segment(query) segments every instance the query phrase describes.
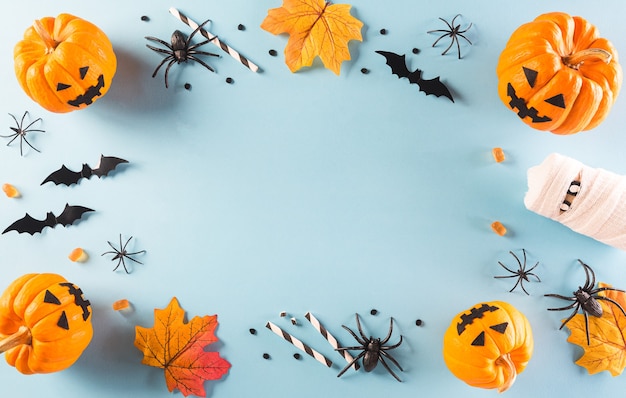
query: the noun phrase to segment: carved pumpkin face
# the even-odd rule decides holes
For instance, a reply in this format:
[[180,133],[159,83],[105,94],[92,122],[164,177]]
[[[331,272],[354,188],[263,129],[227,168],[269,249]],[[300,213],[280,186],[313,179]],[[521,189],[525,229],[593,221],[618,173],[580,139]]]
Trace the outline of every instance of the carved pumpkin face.
[[533,339],[531,329],[526,317],[509,304],[503,302],[496,301],[478,304],[454,317],[450,326],[444,336],[443,354],[445,363],[455,376],[472,386],[484,388],[497,388],[499,392],[503,392],[512,385],[517,375],[524,370],[532,354],[533,346]]
[[6,351],[6,361],[24,374],[53,372],[67,368],[77,360],[92,338],[91,309],[89,301],[84,298],[81,289],[57,274],[27,274],[17,279],[8,287],[0,298],[0,335],[7,337],[23,332],[25,335],[20,344]]
[[533,128],[552,132],[556,134],[571,134],[596,127],[604,120],[618,95],[622,81],[622,71],[615,48],[608,40],[599,37],[597,29],[581,17],[572,17],[564,13],[550,13],[539,16],[533,21],[519,27],[511,36],[500,56],[496,71],[498,78],[498,94],[503,103],[518,115],[521,120]]
[[99,28],[87,21],[68,14],[61,14],[56,18],[46,17],[36,21],[24,34],[24,39],[17,44],[14,49],[15,72],[21,86],[28,95],[46,109],[55,112],[67,112],[83,108],[91,104],[107,92],[116,70],[116,59],[111,43],[107,37]]

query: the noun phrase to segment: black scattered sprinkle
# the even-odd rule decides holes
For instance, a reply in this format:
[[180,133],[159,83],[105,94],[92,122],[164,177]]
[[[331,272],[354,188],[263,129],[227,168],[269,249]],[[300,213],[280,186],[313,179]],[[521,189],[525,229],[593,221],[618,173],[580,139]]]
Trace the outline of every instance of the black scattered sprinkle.
[[383,29],[380,30],[380,34],[382,35],[386,35],[387,34],[387,30],[383,28]]
[[232,84],[234,83],[234,81],[231,77],[227,77],[225,81],[227,82],[225,83]]
[[148,16],[144,15],[142,17],[141,15],[141,20],[144,21],[149,21],[150,19]]
[[413,54],[417,54],[421,51],[417,48],[413,48],[412,50]]
[[295,353],[293,356],[296,360],[300,360],[301,359],[301,355],[299,353]]
[[371,315],[377,315],[378,311],[376,309],[372,309],[370,312]]
[[423,321],[421,319],[417,319],[415,323],[418,327],[423,325]]
[[245,26],[243,24],[239,24],[237,28],[239,28],[237,29],[241,31],[245,30]]
[[190,90],[192,86],[191,85],[190,83],[186,83],[185,82],[184,87],[186,90]]
[[263,358],[267,360],[268,359],[270,359],[270,355],[268,353],[264,353],[263,356]]
[[250,334],[255,335],[257,333],[256,329],[252,328],[249,329]]
[[278,54],[276,50],[272,49],[269,50],[269,55],[273,56],[277,56],[277,54]]
[[362,74],[368,74],[369,72],[370,71],[366,68],[362,68],[361,71]]

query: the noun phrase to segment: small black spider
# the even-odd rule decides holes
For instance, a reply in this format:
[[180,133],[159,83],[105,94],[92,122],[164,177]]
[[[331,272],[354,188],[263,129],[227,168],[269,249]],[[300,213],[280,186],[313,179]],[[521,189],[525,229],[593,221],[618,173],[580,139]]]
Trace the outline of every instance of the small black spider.
[[523,253],[523,264],[520,260],[512,251],[509,252],[516,260],[519,266],[518,270],[513,270],[504,265],[502,262],[498,261],[499,265],[512,274],[513,275],[499,276],[494,276],[494,278],[513,278],[518,277],[517,281],[513,287],[509,292],[512,292],[519,284],[524,292],[529,295],[523,285],[524,280],[530,283],[529,276],[534,276],[538,282],[541,282],[540,278],[535,274],[530,271],[534,270],[538,266],[539,262],[537,262],[534,266],[527,270],[526,269],[526,254],[525,249],[522,249]]
[[215,72],[213,68],[197,57],[197,55],[203,55],[219,57],[218,54],[198,50],[199,47],[217,38],[216,36],[197,44],[190,45],[193,37],[209,20],[208,20],[199,25],[186,39],[183,33],[178,30],[174,31],[171,37],[171,44],[157,38],[150,36],[144,37],[148,40],[159,43],[167,47],[167,49],[159,48],[146,44],[147,47],[156,52],[168,55],[162,60],[151,76],[154,78],[159,70],[165,63],[169,61],[165,73],[165,85],[168,89],[168,74],[169,70],[174,63],[186,63],[189,59],[199,63],[209,70]]
[[401,382],[400,378],[393,372],[385,360],[386,357],[388,359],[403,372],[402,368],[399,364],[387,351],[397,348],[402,342],[402,335],[399,342],[391,346],[385,346],[391,337],[393,330],[393,318],[391,318],[389,331],[387,336],[383,339],[370,337],[366,337],[362,329],[358,313],[356,313],[356,319],[358,330],[360,337],[349,328],[344,325],[341,326],[350,333],[361,346],[337,348],[336,351],[355,350],[362,350],[362,352],[351,361],[336,377],[342,376],[353,364],[361,358],[363,358],[363,366],[366,372],[372,371],[380,361],[388,372],[397,380]]
[[585,321],[587,344],[590,345],[588,314],[597,317],[601,317],[603,313],[602,308],[598,300],[604,300],[614,304],[626,317],[626,313],[619,303],[609,298],[596,294],[603,291],[611,291],[624,292],[624,290],[604,287],[593,289],[595,285],[595,275],[591,267],[586,264],[579,259],[578,260],[585,270],[586,278],[585,284],[577,290],[573,292],[573,296],[569,297],[556,294],[545,294],[545,296],[554,297],[574,302],[570,305],[558,308],[548,308],[549,311],[557,311],[566,310],[574,308],[572,314],[566,319],[562,323],[559,330],[576,315],[579,309],[582,309]]
[[16,124],[16,127],[10,127],[14,132],[14,134],[8,135],[0,135],[0,137],[7,138],[13,138],[8,142],[7,146],[9,146],[15,139],[20,138],[20,155],[23,156],[23,150],[22,143],[24,142],[33,149],[38,152],[41,152],[30,144],[26,138],[26,134],[29,132],[45,132],[44,130],[38,129],[30,129],[36,122],[43,120],[41,118],[37,118],[25,127],[24,126],[24,122],[25,118],[28,114],[28,111],[25,111],[19,123],[17,119],[13,114],[8,113],[12,117]]
[[451,43],[441,55],[445,55],[456,42],[458,54],[458,59],[461,59],[461,55],[459,41],[458,36],[464,39],[471,45],[472,45],[471,41],[462,34],[465,33],[471,28],[472,24],[471,22],[465,30],[460,30],[460,25],[454,25],[456,18],[460,16],[460,14],[457,14],[450,23],[442,18],[438,18],[442,21],[447,25],[449,29],[430,30],[426,33],[437,33],[435,32],[444,33],[433,43],[432,47],[435,47],[440,40],[446,37],[451,37]]
[[125,271],[128,275],[130,273],[127,268],[125,263],[124,258],[126,258],[134,262],[140,264],[144,264],[130,256],[147,252],[145,250],[129,253],[126,249],[129,242],[133,237],[131,236],[122,246],[122,238],[120,233],[119,244],[119,249],[114,246],[110,241],[106,241],[113,250],[113,251],[104,252],[101,256],[108,254],[115,254],[111,261],[119,260],[113,271],[116,271],[120,265],[123,265]]

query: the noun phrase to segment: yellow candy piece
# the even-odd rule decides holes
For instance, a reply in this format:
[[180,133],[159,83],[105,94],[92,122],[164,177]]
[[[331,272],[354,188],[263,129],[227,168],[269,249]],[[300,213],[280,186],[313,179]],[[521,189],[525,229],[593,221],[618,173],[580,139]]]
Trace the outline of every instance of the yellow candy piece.
[[88,257],[88,254],[81,248],[77,248],[72,251],[68,257],[72,262],[83,262],[87,261]]
[[491,225],[492,230],[497,234],[501,236],[503,236],[507,233],[507,229],[506,228],[502,223],[498,221],[494,221]]
[[492,149],[492,154],[494,158],[495,161],[499,163],[505,160],[505,155],[501,147],[496,147]]
[[13,185],[6,183],[2,185],[2,189],[5,193],[7,197],[12,198],[19,198],[21,195],[19,191]]

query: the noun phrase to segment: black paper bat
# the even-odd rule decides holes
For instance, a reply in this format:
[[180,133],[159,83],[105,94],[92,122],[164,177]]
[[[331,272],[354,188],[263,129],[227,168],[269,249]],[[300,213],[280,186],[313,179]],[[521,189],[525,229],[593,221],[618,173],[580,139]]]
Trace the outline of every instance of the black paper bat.
[[448,98],[453,102],[455,102],[449,90],[440,80],[439,76],[433,79],[428,80],[422,79],[422,70],[417,69],[411,73],[408,69],[406,63],[405,55],[399,55],[391,52],[383,51],[374,51],[377,53],[384,56],[386,60],[386,64],[390,66],[393,74],[397,75],[400,79],[406,77],[411,84],[418,84],[419,90],[425,92],[426,95],[444,96]]
[[69,186],[73,184],[78,183],[80,179],[85,178],[89,179],[93,175],[100,177],[105,176],[116,168],[120,163],[128,163],[128,161],[120,158],[101,155],[99,164],[93,170],[88,164],[83,164],[81,172],[75,172],[69,169],[64,165],[59,169],[49,175],[40,185],[42,185],[48,182],[53,182],[57,185],[62,184]]
[[95,211],[92,209],[81,206],[71,206],[67,203],[64,209],[58,217],[51,212],[47,213],[46,219],[41,221],[33,218],[28,213],[22,218],[16,221],[4,230],[1,234],[14,230],[20,233],[28,233],[32,235],[37,232],[41,233],[45,227],[49,227],[53,228],[59,224],[65,226],[70,225],[81,218],[84,213]]

